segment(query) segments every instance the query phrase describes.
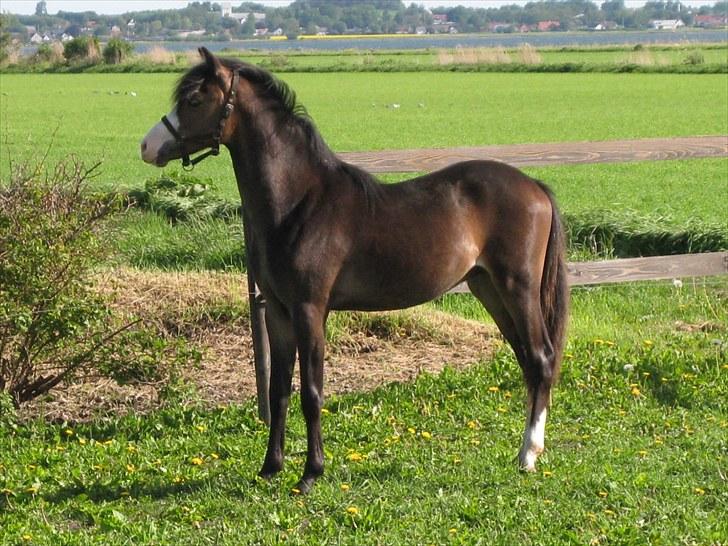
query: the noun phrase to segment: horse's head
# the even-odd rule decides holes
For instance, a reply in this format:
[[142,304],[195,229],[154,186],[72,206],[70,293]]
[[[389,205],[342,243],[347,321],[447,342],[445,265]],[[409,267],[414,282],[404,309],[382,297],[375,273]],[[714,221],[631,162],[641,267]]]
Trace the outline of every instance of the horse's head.
[[[237,78],[235,72],[223,66],[219,59],[202,46],[199,50],[203,62],[189,70],[180,80],[175,91],[175,108],[148,132],[141,143],[141,157],[146,162],[160,167],[164,166],[171,160],[182,159],[184,166],[192,165],[209,155],[217,155],[220,144],[224,144],[231,131],[228,119],[234,107],[236,95]],[[192,160],[188,156],[206,148],[211,148],[208,152]]]

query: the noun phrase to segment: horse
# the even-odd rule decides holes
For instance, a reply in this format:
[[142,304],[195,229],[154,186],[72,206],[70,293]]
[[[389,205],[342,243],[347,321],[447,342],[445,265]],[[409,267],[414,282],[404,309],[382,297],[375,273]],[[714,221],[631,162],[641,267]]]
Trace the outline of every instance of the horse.
[[[544,448],[545,426],[553,386],[559,375],[569,304],[562,223],[554,198],[546,185],[505,164],[493,161],[465,161],[401,183],[382,184],[367,172],[339,159],[328,147],[292,89],[264,69],[239,61],[217,57],[204,48],[198,49],[203,61],[186,72],[179,80],[173,94],[174,109],[152,128],[140,144],[143,161],[161,167],[178,158],[188,167],[226,147],[230,153],[249,234],[248,262],[266,302],[265,314],[271,354],[270,423],[267,451],[258,476],[269,479],[283,468],[285,425],[296,355],[299,361],[301,403],[307,431],[307,453],[304,470],[295,490],[306,494],[325,470],[320,418],[323,400],[325,325],[330,310],[393,310],[417,305],[438,297],[464,280],[472,293],[484,305],[515,354],[527,387],[526,422],[518,459],[521,470],[534,472],[537,458]],[[191,160],[190,155],[209,148],[200,156]]]

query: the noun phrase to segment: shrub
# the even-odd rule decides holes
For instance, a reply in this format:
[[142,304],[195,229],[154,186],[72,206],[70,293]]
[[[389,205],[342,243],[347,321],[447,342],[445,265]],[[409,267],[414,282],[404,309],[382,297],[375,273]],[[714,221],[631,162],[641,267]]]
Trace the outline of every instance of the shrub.
[[690,65],[699,65],[704,64],[705,60],[704,56],[701,52],[696,50],[689,53],[683,60],[683,64]]
[[96,37],[88,36],[79,36],[69,41],[64,44],[64,56],[68,62],[97,62],[101,56],[99,41]]
[[38,48],[32,59],[33,62],[37,62],[54,63],[52,64],[61,63],[64,59],[64,46],[59,42],[54,42],[50,44],[41,44]]
[[133,50],[133,44],[127,41],[113,37],[104,48],[103,53],[104,61],[108,64],[119,64],[125,60],[130,55]]
[[109,247],[105,220],[119,208],[120,199],[112,195],[99,196],[88,191],[87,181],[95,172],[98,165],[88,168],[78,161],[69,160],[58,164],[53,172],[49,172],[41,165],[34,168],[24,165],[14,168],[9,181],[0,181],[0,391],[9,394],[16,406],[45,393],[60,383],[80,376],[101,375],[120,381],[161,381],[174,375],[175,367],[186,355],[145,328],[134,318],[114,316],[105,297],[93,289],[93,276],[98,270]]

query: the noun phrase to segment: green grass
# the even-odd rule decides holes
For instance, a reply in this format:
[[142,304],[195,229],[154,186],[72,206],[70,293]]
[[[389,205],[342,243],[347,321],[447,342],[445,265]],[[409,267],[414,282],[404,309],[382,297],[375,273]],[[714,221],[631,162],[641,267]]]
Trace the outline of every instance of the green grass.
[[[453,73],[343,74],[286,74],[282,77],[294,88],[332,148],[341,151],[477,145],[681,136],[728,133],[728,80],[722,75],[616,74],[474,74]],[[102,172],[95,184],[105,188],[139,188],[147,177],[156,176],[156,170],[139,159],[139,142],[146,132],[170,107],[169,99],[177,74],[87,74],[5,75],[0,78],[0,177],[7,176],[9,161],[41,156],[53,141],[50,157],[54,159],[74,153],[90,161],[104,160]],[[224,154],[221,158],[204,162],[197,168],[201,174],[214,178],[222,187],[235,188],[231,167]]]
[[[0,542],[11,544],[173,544],[554,544],[723,544],[728,536],[725,518],[728,496],[720,469],[725,469],[728,420],[727,313],[728,285],[714,286],[638,285],[575,291],[572,324],[562,381],[556,391],[547,434],[547,449],[536,475],[519,475],[514,459],[522,430],[523,389],[518,368],[507,350],[463,373],[447,371],[438,377],[424,376],[412,384],[391,385],[369,393],[328,398],[323,419],[327,473],[307,498],[289,494],[302,468],[305,437],[297,397],[291,407],[287,467],[271,484],[252,480],[264,453],[266,434],[251,403],[212,410],[175,408],[85,425],[32,423],[0,430]],[[677,319],[705,326],[691,330],[675,325]]]

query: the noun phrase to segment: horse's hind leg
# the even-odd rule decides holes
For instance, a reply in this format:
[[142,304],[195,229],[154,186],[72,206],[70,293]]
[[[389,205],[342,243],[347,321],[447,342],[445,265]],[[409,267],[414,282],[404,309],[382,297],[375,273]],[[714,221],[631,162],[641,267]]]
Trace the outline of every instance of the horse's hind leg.
[[541,310],[540,297],[540,271],[536,274],[525,272],[514,274],[506,272],[505,268],[499,267],[488,273],[484,272],[476,274],[468,281],[471,291],[484,305],[513,349],[524,375],[528,390],[525,427],[522,445],[518,455],[521,468],[526,471],[535,471],[535,461],[544,448],[546,420],[553,377],[554,352],[546,328]]

